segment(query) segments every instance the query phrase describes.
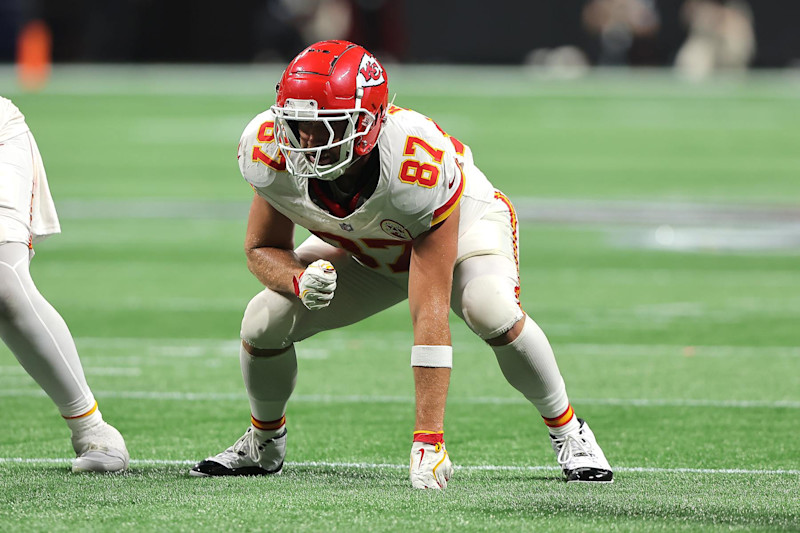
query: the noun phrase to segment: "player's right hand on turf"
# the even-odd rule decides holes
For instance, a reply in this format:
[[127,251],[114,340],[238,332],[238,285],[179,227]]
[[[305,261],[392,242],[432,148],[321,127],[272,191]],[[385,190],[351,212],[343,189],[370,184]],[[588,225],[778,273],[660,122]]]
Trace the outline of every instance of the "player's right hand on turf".
[[319,259],[308,266],[299,276],[295,276],[293,280],[294,284],[294,291],[305,307],[311,310],[321,309],[329,305],[333,297],[336,286],[337,274],[332,264],[325,260]]
[[410,480],[413,488],[443,490],[445,489],[454,469],[443,442],[433,444],[420,442],[413,442],[410,461]]

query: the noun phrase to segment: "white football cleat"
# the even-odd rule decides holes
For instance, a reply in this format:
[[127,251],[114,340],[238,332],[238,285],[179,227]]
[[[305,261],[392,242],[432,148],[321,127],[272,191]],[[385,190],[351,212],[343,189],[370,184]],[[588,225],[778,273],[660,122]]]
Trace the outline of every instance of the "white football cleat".
[[552,446],[568,483],[574,482],[613,483],[613,472],[601,449],[598,444],[592,431],[584,420],[578,419],[580,425],[578,430],[559,437],[550,435]]
[[262,432],[251,425],[246,432],[235,444],[224,451],[197,464],[189,471],[189,475],[198,477],[219,476],[248,476],[278,474],[282,471],[286,449],[286,428],[280,434],[274,437],[264,436]]
[[72,435],[72,443],[77,456],[72,465],[72,472],[76,473],[85,472],[124,472],[129,466],[129,454],[126,448],[124,439],[117,429],[105,422],[102,423],[82,433]]
[[410,460],[410,478],[412,487],[420,489],[445,489],[453,471],[453,466],[445,447],[444,443],[438,443],[432,444],[413,441]]

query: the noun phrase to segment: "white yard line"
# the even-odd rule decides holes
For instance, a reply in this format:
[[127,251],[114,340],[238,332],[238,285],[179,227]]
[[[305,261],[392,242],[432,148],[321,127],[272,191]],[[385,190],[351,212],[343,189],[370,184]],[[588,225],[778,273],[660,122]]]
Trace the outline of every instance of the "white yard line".
[[[659,226],[666,224],[678,227],[703,228],[747,228],[751,229],[778,228],[796,229],[800,219],[800,210],[796,206],[748,204],[737,202],[722,202],[710,203],[675,201],[619,200],[568,198],[550,198],[518,196],[512,198],[519,219],[524,221],[583,224],[594,226],[603,225],[640,224]],[[180,199],[159,199],[66,199],[59,202],[59,217],[67,219],[160,219],[245,220],[250,203],[230,200]]]
[[[119,367],[97,366],[85,366],[84,371],[86,375],[119,376],[136,377],[141,376],[142,372],[141,368],[137,367]],[[19,376],[28,375],[25,369],[19,365],[13,366],[0,366],[0,376],[8,375],[9,376]]]
[[[615,466],[614,472],[679,474],[744,475],[800,475],[800,470],[788,469],[761,470],[757,469],[666,468]],[[379,463],[359,463],[315,461],[287,462],[286,466],[292,468],[345,468],[369,470],[386,469],[407,470],[409,465],[403,464]],[[526,466],[504,465],[457,465],[455,470],[470,471],[560,471],[560,467],[539,465]],[[64,465],[71,464],[72,460],[64,458],[24,458],[14,457],[8,458],[0,457],[0,464],[45,464]],[[131,459],[130,464],[134,466],[191,466],[197,462],[193,460]]]
[[[519,219],[526,222],[579,225],[605,231],[610,242],[616,246],[681,251],[742,251],[796,250],[800,247],[800,209],[793,206],[748,205],[739,203],[705,203],[601,200],[517,197],[513,199]],[[244,220],[249,206],[240,202],[203,200],[158,200],[140,199],[118,200],[66,200],[59,203],[59,215],[65,219],[173,219]],[[144,127],[149,132],[163,130],[158,127]]]
[[[689,301],[667,302],[660,304],[632,305],[619,308],[609,308],[602,317],[593,310],[575,310],[572,314],[573,320],[562,325],[559,332],[576,330],[589,325],[606,325],[610,322],[620,326],[639,328],[641,320],[648,319],[659,322],[697,317],[713,321],[728,321],[749,317],[755,314],[775,317],[800,316],[800,302],[765,298],[760,301],[727,299],[724,308],[715,308],[702,301]],[[235,298],[202,297],[192,298],[170,297],[166,294],[147,298],[91,299],[71,302],[72,308],[79,311],[168,311],[184,313],[228,312],[239,313],[243,311],[251,295]],[[656,269],[633,270],[629,269],[595,269],[592,274],[610,284],[640,284],[646,275],[654,278],[662,275],[677,280],[688,273],[675,270],[668,272]],[[789,287],[797,283],[797,274],[796,270],[772,271],[752,269],[747,272],[749,277],[763,276],[758,281],[759,287]],[[699,279],[716,277],[721,282],[726,278],[729,283],[746,277],[740,273],[722,273],[717,272],[693,276]],[[554,274],[547,274],[563,281],[586,274],[585,270],[564,268]],[[798,247],[800,251],[800,230],[798,230]],[[792,347],[799,356],[800,348]],[[634,322],[630,317],[639,318]]]
[[800,357],[800,347],[778,346],[742,346],[708,345],[624,344],[608,344],[572,343],[562,344],[554,343],[554,347],[558,353],[567,353],[575,355],[583,355],[598,356],[603,355],[626,356],[666,356],[703,357],[750,357],[779,356]]
[[[800,357],[800,347],[784,346],[738,346],[730,345],[636,344],[560,343],[553,343],[557,353],[593,356],[607,355],[616,356],[633,356],[762,357],[769,356]],[[169,357],[201,357],[215,355],[227,357],[238,352],[240,341],[236,339],[227,340],[187,338],[122,338],[80,337],[75,339],[79,349],[108,350],[107,357],[112,357],[114,353],[123,350]],[[410,342],[410,333],[365,334],[360,332],[357,336],[336,332],[326,332],[323,337],[305,340],[298,350],[298,357],[316,359],[337,351],[333,346],[340,342],[355,342],[384,347]],[[458,349],[470,349],[466,346]]]
[[[691,399],[602,398],[573,398],[572,403],[578,405],[603,405],[645,407],[689,407],[712,408],[777,408],[800,409],[800,401],[782,400],[768,401]],[[93,394],[102,399],[106,398],[166,401],[247,401],[244,392],[237,393],[191,392],[109,391],[96,390]],[[414,404],[414,396],[346,395],[306,395],[298,394],[291,397],[291,403],[342,404]],[[515,404],[524,405],[528,403],[524,398],[510,397],[449,397],[448,404],[487,405],[502,405]],[[45,397],[43,390],[33,389],[12,389],[0,390],[0,397]]]

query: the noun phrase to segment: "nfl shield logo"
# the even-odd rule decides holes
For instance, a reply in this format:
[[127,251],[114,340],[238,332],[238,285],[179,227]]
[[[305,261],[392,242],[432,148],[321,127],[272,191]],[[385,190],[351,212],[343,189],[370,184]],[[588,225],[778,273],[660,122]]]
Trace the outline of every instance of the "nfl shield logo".
[[352,232],[354,228],[349,224],[347,223],[339,223],[340,227],[345,231]]

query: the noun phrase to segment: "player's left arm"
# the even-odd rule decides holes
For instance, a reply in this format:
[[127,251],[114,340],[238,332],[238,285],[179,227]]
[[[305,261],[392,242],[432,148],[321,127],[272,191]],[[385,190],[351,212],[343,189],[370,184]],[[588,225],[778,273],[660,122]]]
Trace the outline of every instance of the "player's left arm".
[[412,359],[416,390],[416,431],[443,431],[444,411],[450,375],[450,367],[441,362],[442,353],[452,349],[449,322],[450,299],[453,280],[453,272],[457,251],[460,207],[456,208],[444,221],[415,239],[412,246],[409,276],[409,302],[413,327],[416,362],[412,351]]

